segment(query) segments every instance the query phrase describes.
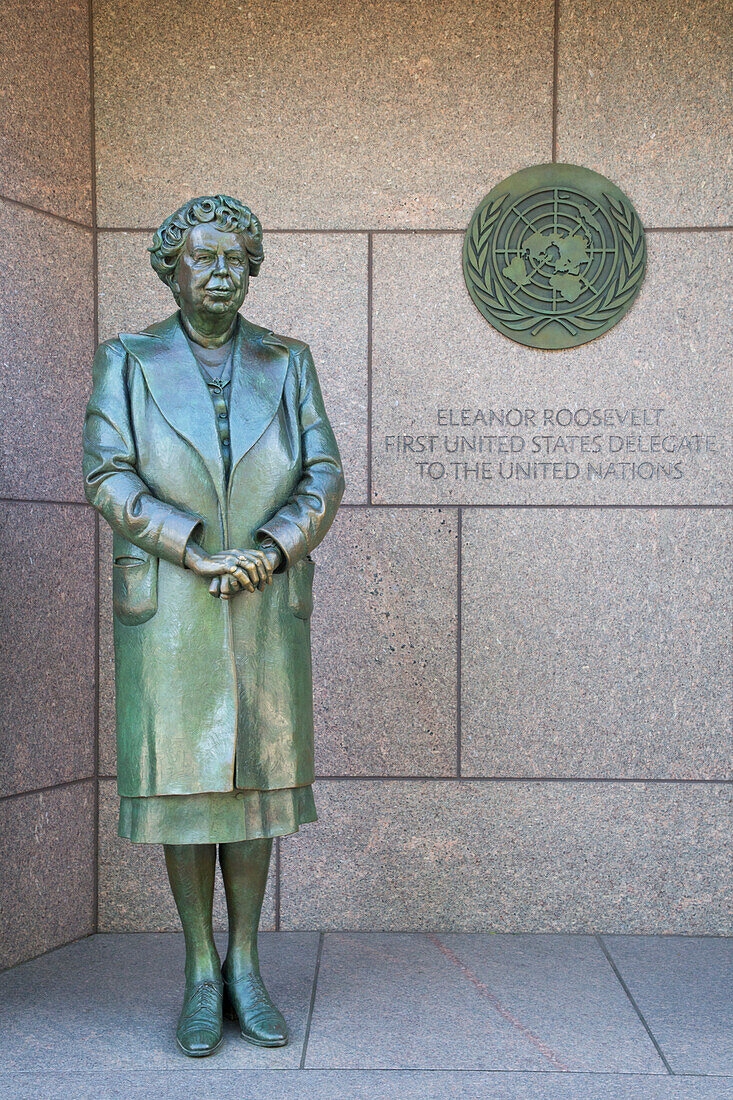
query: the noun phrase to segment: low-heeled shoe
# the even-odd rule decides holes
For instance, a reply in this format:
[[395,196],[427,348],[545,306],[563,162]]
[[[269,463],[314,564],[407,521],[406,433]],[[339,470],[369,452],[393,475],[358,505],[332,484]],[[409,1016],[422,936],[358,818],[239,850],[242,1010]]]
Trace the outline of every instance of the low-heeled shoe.
[[283,1016],[272,1002],[259,975],[249,971],[249,973],[231,981],[224,979],[223,1013],[227,1018],[238,1020],[243,1038],[249,1042],[262,1047],[277,1047],[286,1045],[288,1041],[288,1028]]
[[204,1057],[214,1053],[221,1045],[223,1041],[222,1010],[223,984],[221,980],[203,980],[196,983],[186,983],[183,1007],[178,1022],[176,1034],[177,1044],[184,1053],[191,1057]]

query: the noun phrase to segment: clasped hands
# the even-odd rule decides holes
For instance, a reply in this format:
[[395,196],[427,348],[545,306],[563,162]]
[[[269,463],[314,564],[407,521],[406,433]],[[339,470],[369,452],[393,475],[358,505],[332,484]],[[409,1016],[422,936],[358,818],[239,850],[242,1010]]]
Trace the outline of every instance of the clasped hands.
[[208,554],[195,544],[189,542],[184,557],[184,565],[200,577],[210,579],[209,592],[216,597],[228,600],[242,590],[252,592],[256,589],[263,590],[266,585],[272,583],[272,573],[281,561],[280,551],[275,544],[263,544],[262,548],[246,550],[234,549]]

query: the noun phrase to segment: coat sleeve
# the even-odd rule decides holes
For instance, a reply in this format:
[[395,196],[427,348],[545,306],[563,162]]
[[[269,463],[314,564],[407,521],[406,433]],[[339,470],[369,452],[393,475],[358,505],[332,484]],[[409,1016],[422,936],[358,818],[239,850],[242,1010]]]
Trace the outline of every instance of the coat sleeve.
[[130,413],[126,374],[127,353],[114,341],[99,346],[93,364],[93,388],[86,412],[83,437],[83,469],[86,498],[102,515],[113,529],[143,551],[182,566],[188,539],[203,524],[199,517],[189,514],[156,498],[137,472],[137,457]]
[[255,534],[261,538],[271,538],[277,543],[285,558],[285,568],[289,568],[313,549],[322,541],[331,525],[343,495],[345,484],[340,455],[333,431],[327,417],[317,375],[310,348],[306,345],[300,359],[299,411],[303,473],[290,498]]

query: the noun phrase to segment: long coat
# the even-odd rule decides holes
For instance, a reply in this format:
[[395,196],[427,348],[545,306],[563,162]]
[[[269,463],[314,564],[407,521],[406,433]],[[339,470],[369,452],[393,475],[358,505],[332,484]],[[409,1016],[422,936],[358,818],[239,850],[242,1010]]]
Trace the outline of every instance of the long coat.
[[[119,794],[130,796],[229,791],[235,788],[272,789],[310,784],[314,779],[310,622],[314,565],[309,555],[329,530],[343,493],[344,481],[338,448],[325,409],[309,345],[250,323],[240,316],[233,352],[230,409],[231,468],[227,484],[212,400],[176,314],[138,334],[122,334],[98,347],[84,431],[84,492],[114,530],[113,590]],[[253,547],[266,534],[277,542],[285,558],[264,591],[241,592],[228,601],[211,596],[206,581],[182,565],[189,537],[211,553],[224,549]]]

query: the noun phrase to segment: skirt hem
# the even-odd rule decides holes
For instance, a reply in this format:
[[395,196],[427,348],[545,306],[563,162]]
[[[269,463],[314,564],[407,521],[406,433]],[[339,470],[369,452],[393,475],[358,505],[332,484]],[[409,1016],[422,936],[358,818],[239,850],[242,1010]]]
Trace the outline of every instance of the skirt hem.
[[247,789],[191,795],[174,795],[132,798],[121,796],[117,835],[134,843],[193,844],[231,843],[259,839],[271,839],[296,833],[301,825],[314,822],[318,819],[311,786],[281,788],[273,791]]

